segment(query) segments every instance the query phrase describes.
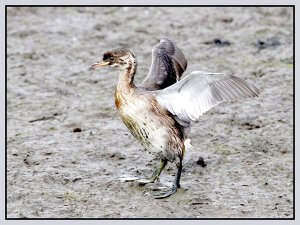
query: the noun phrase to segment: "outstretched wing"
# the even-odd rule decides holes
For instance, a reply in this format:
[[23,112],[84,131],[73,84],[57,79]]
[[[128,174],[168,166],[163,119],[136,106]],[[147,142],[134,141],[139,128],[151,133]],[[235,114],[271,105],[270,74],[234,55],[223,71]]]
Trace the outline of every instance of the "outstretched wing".
[[204,113],[216,105],[222,102],[243,98],[256,97],[259,95],[259,91],[255,86],[243,79],[234,76],[218,73],[207,73],[199,71],[195,71],[190,74],[175,84],[163,90],[156,91],[155,94],[157,100],[159,104],[173,114],[175,119],[183,126],[188,127],[191,121],[195,121],[197,119]]
[[165,37],[160,40],[160,41],[152,50],[152,62],[151,67],[149,73],[145,79],[142,83],[141,86],[148,90],[156,90],[163,89],[177,82],[180,78],[182,74],[185,70],[187,66],[187,62],[183,54],[175,45],[172,41]]

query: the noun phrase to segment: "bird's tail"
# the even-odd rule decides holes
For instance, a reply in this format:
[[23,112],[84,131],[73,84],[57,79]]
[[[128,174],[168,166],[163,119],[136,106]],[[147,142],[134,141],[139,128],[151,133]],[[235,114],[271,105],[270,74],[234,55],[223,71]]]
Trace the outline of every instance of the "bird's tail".
[[191,144],[191,139],[189,138],[185,139],[184,142],[185,150],[193,149],[192,142]]

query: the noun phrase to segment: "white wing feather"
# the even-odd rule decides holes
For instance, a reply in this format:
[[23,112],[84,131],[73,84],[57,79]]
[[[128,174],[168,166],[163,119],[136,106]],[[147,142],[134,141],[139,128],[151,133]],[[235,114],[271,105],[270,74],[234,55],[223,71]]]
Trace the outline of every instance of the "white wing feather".
[[204,113],[216,105],[222,102],[243,98],[256,97],[259,95],[259,91],[255,86],[243,79],[238,77],[219,73],[210,73],[199,71],[194,71],[183,79],[169,87],[155,92],[155,95],[158,103],[172,113],[181,125],[188,126],[190,122],[196,120]]

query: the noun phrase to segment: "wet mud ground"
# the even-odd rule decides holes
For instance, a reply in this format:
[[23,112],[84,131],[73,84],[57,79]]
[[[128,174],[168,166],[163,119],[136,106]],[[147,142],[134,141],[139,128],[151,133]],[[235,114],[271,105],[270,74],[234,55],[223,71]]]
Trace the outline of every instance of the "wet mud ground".
[[[7,8],[7,217],[13,218],[196,218],[291,218],[293,213],[293,8],[125,8],[86,8],[78,7],[54,8]],[[161,187],[171,185],[175,172],[175,165],[169,164],[163,172],[159,182],[140,187],[136,182],[124,182],[123,178],[150,176],[159,161],[144,151],[120,120],[114,106],[114,94],[119,72],[109,69],[89,71],[89,65],[101,58],[104,51],[118,47],[127,47],[137,55],[139,66],[135,81],[139,83],[145,78],[151,63],[151,49],[163,35],[173,39],[186,55],[188,66],[186,73],[196,70],[222,72],[239,76],[255,84],[262,92],[259,98],[220,104],[206,113],[192,126],[190,135],[194,148],[186,152],[180,190],[174,195],[162,200],[154,199],[152,195]]]

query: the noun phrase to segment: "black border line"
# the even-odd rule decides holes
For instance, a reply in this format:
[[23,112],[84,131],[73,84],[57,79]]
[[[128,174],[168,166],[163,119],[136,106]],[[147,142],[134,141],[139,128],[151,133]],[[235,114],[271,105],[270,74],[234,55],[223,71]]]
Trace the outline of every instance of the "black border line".
[[7,7],[5,7],[5,219],[7,219]]
[[[295,156],[295,5],[74,5],[34,5],[13,5],[5,5],[5,220],[295,220]],[[8,218],[7,215],[7,8],[9,7],[73,7],[292,7],[293,9],[293,217],[291,218],[67,218],[69,217],[63,218]]]
[[10,7],[176,7],[174,8],[179,7],[291,7],[295,8],[295,5],[291,4],[291,5],[252,5],[251,4],[247,5],[203,5],[166,5],[168,4],[162,5],[78,5],[74,4],[70,5],[53,5],[49,4],[45,5],[15,5],[11,4],[9,5],[5,5],[5,8]]
[[295,168],[295,163],[296,159],[295,154],[295,116],[295,88],[296,90],[295,81],[296,77],[295,76],[295,62],[296,64],[295,57],[296,54],[295,49],[295,26],[296,23],[295,18],[295,5],[293,8],[293,217],[295,221],[295,203],[296,199],[295,190],[295,183],[296,179],[295,174],[296,173]]

